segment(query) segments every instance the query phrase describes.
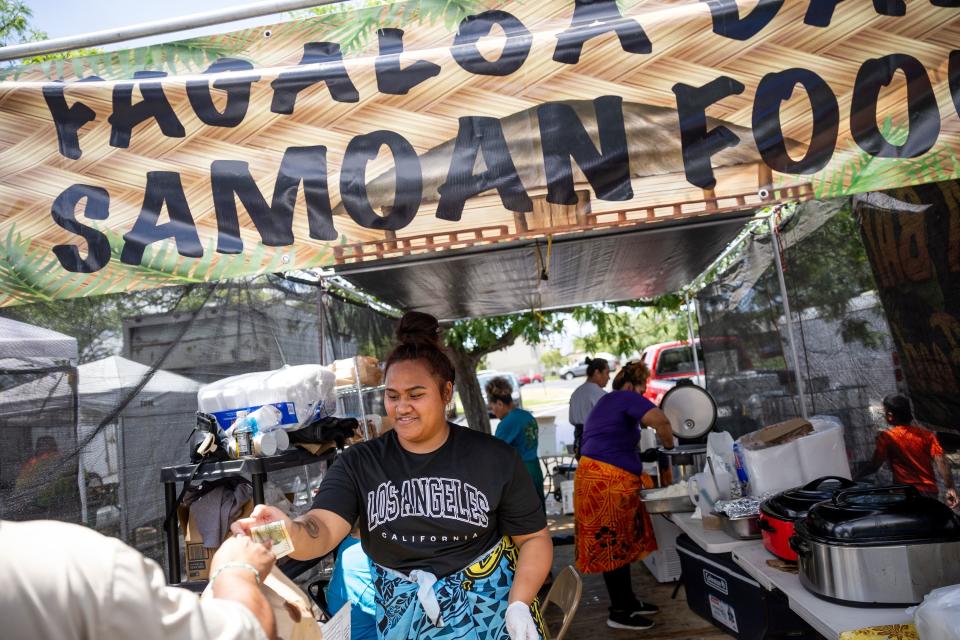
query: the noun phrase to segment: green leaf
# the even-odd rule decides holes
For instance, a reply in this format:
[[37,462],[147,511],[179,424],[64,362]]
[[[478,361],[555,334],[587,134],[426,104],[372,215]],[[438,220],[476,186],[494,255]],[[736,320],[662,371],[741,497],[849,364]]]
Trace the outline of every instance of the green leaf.
[[191,278],[195,280],[207,281],[211,280],[207,276],[210,270],[214,256],[216,255],[215,246],[215,242],[211,239],[202,257],[194,265],[190,274]]
[[41,300],[51,300],[58,290],[86,277],[85,274],[74,274],[63,270],[55,256],[50,252],[32,248],[30,241],[23,238],[11,225],[0,247],[0,289],[6,294],[4,300],[14,299],[23,302]]
[[170,74],[176,74],[178,70],[177,67],[177,55],[178,49],[171,44],[168,43],[163,45],[163,60]]
[[115,59],[120,69],[123,79],[128,79],[132,78],[134,70],[131,59],[132,53],[128,50],[126,51],[122,51],[116,54],[115,58],[112,58],[111,61]]
[[205,67],[205,53],[203,49],[197,48],[190,48],[188,50],[193,63],[196,65],[198,71],[202,71]]
[[103,54],[95,54],[90,56],[86,60],[87,64],[91,71],[92,75],[101,76],[101,68],[103,65]]
[[81,58],[71,58],[70,60],[73,70],[74,75],[78,78],[83,78],[85,74],[84,69]]

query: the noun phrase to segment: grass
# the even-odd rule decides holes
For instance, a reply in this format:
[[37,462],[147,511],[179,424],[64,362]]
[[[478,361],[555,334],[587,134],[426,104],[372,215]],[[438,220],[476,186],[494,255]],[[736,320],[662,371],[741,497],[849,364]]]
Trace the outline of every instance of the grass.
[[551,405],[568,403],[573,390],[569,388],[557,388],[539,383],[532,383],[522,387],[522,395],[524,408],[528,410]]
[[[568,403],[573,390],[568,388],[557,388],[541,383],[532,383],[521,387],[523,407],[529,411],[534,411],[541,408],[553,405]],[[456,402],[457,415],[461,416],[464,414],[463,405],[457,395]]]

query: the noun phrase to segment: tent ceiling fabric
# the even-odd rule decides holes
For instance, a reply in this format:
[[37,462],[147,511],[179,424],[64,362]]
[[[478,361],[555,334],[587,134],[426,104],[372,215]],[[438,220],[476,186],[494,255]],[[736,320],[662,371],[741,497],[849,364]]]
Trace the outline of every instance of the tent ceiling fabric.
[[653,297],[678,290],[704,270],[738,233],[755,211],[748,210],[731,214],[657,224],[638,230],[579,234],[555,239],[550,250],[548,280],[541,280],[539,263],[548,257],[547,241],[524,241],[453,252],[445,256],[414,256],[381,261],[375,266],[359,264],[337,267],[336,272],[359,288],[400,309],[427,312],[443,320],[504,314],[530,309],[553,309],[604,301],[617,301]]

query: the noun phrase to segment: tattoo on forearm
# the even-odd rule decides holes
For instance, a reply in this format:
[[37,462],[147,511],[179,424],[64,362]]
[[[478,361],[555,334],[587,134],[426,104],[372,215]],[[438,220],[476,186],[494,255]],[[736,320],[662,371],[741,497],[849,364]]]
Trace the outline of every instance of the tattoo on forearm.
[[309,515],[304,515],[294,521],[302,527],[309,537],[316,539],[320,537],[321,533],[319,524]]

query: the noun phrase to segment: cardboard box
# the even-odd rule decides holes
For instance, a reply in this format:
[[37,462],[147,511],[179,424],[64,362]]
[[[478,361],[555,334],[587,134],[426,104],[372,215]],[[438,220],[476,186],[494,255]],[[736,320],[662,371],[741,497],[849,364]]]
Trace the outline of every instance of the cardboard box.
[[[216,548],[209,548],[204,546],[202,537],[197,527],[195,520],[189,517],[189,508],[181,505],[178,509],[178,518],[181,531],[184,537],[185,551],[185,576],[187,581],[201,581],[208,580],[211,560],[217,549],[223,540],[218,541]],[[248,500],[242,507],[238,518],[248,517],[252,512],[254,505],[252,500]],[[230,535],[229,529],[225,534],[224,539]]]
[[742,446],[748,449],[759,449],[787,443],[797,439],[814,431],[813,426],[806,420],[802,418],[795,418],[762,428],[754,432],[742,436],[739,440]]
[[356,384],[357,378],[357,371],[359,367],[359,379],[362,387],[374,387],[380,385],[382,381],[382,372],[379,367],[379,361],[375,357],[359,355],[353,358],[338,360],[326,367],[336,375],[336,386],[351,386]]
[[180,506],[178,510],[178,517],[180,524],[180,529],[183,534],[185,547],[185,580],[190,581],[197,581],[208,580],[210,564],[215,549],[209,549],[203,546],[203,541],[196,524],[195,520],[189,517],[189,507]]

